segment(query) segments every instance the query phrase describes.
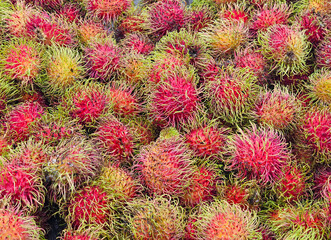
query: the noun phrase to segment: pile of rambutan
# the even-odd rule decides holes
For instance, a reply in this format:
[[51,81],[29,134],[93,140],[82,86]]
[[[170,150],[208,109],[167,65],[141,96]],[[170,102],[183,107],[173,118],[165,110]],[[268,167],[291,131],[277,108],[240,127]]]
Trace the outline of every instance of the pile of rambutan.
[[25,240],[95,240],[100,239],[135,240],[331,240],[331,0],[0,0],[0,239]]

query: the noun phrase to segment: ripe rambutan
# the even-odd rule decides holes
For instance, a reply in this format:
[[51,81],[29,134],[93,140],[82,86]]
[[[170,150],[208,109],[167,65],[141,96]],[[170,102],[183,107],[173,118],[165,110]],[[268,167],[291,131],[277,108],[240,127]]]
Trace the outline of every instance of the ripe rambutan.
[[40,104],[43,108],[47,108],[48,107],[48,103],[46,98],[45,97],[43,92],[37,87],[35,89],[35,86],[33,90],[27,89],[22,89],[20,94],[21,94],[20,102],[36,102]]
[[172,204],[170,199],[165,196],[160,196],[153,199],[137,199],[129,203],[128,208],[127,214],[124,214],[128,217],[130,231],[133,238],[134,239],[166,240],[169,239],[178,240],[183,238],[184,232],[184,212],[182,208],[176,204],[178,203]]
[[135,161],[135,167],[139,173],[142,180],[151,193],[156,195],[167,194],[171,196],[184,196],[186,189],[189,185],[192,178],[193,170],[191,156],[192,158],[192,153],[188,148],[183,140],[178,137],[173,137],[171,138],[159,139],[147,146],[143,146]]
[[304,144],[310,147],[314,150],[315,154],[321,161],[325,160],[330,162],[331,156],[331,141],[330,143],[331,135],[331,112],[327,109],[313,109],[308,110],[302,119],[302,123],[300,125],[300,134],[304,137],[306,144]]
[[194,6],[189,9],[187,13],[188,16],[186,22],[187,20],[187,29],[197,32],[198,32],[205,28],[213,21],[215,17],[213,13],[211,8],[207,5],[202,5],[194,7]]
[[260,31],[265,31],[270,27],[278,24],[281,25],[283,24],[286,25],[288,21],[289,15],[290,15],[292,11],[290,7],[285,3],[279,3],[281,4],[276,3],[278,4],[269,5],[265,5],[260,9],[257,10],[253,15],[252,23],[250,27],[250,29],[256,33]]
[[132,200],[137,196],[140,189],[140,186],[137,180],[136,180],[128,173],[124,169],[111,165],[107,167],[103,168],[101,173],[98,177],[92,184],[93,186],[97,186],[107,193],[107,196],[115,202],[120,202],[124,203],[128,202]]
[[327,184],[328,186],[329,182],[329,179],[331,179],[331,168],[323,166],[323,167],[317,169],[314,174],[314,184],[313,188],[314,192],[317,197],[320,197],[324,195],[323,192]]
[[285,166],[290,159],[291,152],[289,150],[283,134],[270,128],[262,128],[264,127],[257,128],[256,125],[252,125],[252,127],[244,131],[240,128],[238,134],[234,135],[228,143],[228,153],[230,157],[226,160],[228,170],[237,170],[239,177],[246,177],[249,179],[255,179],[263,184],[275,182],[281,174],[283,166]]
[[67,3],[62,6],[60,5],[61,6],[60,9],[56,9],[56,11],[60,18],[62,18],[71,23],[73,22],[76,23],[80,20],[82,14],[81,13],[82,10],[78,4],[68,3]]
[[66,210],[61,211],[66,222],[72,229],[93,229],[96,235],[101,235],[104,237],[109,234],[108,231],[110,231],[112,227],[113,221],[113,211],[112,207],[111,202],[106,192],[101,188],[97,186],[86,186],[81,189],[74,193],[74,194],[68,201],[65,205]]
[[147,72],[146,69],[147,68],[144,55],[131,52],[128,52],[126,55],[122,56],[122,58],[120,62],[120,76],[119,78],[129,85],[137,87],[141,86],[144,83]]
[[201,33],[201,38],[206,40],[209,45],[213,55],[218,57],[223,55],[230,54],[240,46],[245,43],[248,39],[248,29],[244,22],[240,22],[227,19],[221,19],[213,22],[213,24],[206,28]]
[[205,67],[202,67],[198,73],[200,78],[201,83],[205,83],[209,81],[214,81],[217,77],[221,71],[221,67],[216,63],[215,59],[211,58],[208,60],[207,60],[204,66]]
[[219,16],[221,19],[223,18],[233,21],[243,22],[247,24],[250,16],[246,4],[237,2],[239,3],[232,4],[228,4],[221,7],[221,11],[219,12]]
[[4,127],[7,132],[7,136],[8,140],[14,143],[27,140],[31,133],[31,126],[35,123],[40,120],[44,112],[43,108],[39,103],[35,102],[25,102],[16,106],[11,110],[8,113],[5,117],[5,125]]
[[83,2],[88,13],[92,16],[104,21],[109,21],[113,22],[114,21],[121,15],[131,7],[132,1],[128,0],[84,0]]
[[307,61],[310,57],[310,52],[311,44],[307,41],[307,37],[303,31],[301,31],[294,27],[290,27],[285,25],[275,25],[262,32],[259,32],[258,37],[258,41],[261,46],[261,50],[263,54],[270,62],[271,67],[271,71],[276,70],[277,74],[282,76],[286,75],[288,76],[298,74],[304,74],[307,70]]
[[158,121],[163,122],[167,125],[175,126],[179,126],[195,115],[200,107],[200,102],[199,91],[196,86],[196,79],[194,74],[188,73],[190,74],[184,73],[179,72],[177,73],[169,73],[169,75],[164,75],[159,83],[154,86],[151,86],[150,92],[148,96],[148,106],[149,112],[152,118]]
[[138,150],[141,145],[145,145],[149,144],[156,139],[156,133],[155,126],[149,121],[143,117],[134,117],[136,118],[129,119],[126,124],[129,127],[134,139],[135,145]]
[[70,88],[66,90],[60,104],[60,108],[62,108],[63,113],[68,114],[74,119],[77,118],[80,123],[86,125],[94,124],[102,115],[107,113],[110,107],[109,100],[106,90],[105,86],[101,84],[92,81],[88,81],[82,85],[82,83],[76,84]]
[[12,102],[18,95],[18,91],[16,86],[11,82],[13,81],[9,81],[5,80],[0,74],[0,116],[2,116],[2,112],[6,109],[8,104]]
[[310,84],[306,87],[311,91],[308,94],[309,98],[321,105],[325,105],[327,106],[331,104],[331,70],[323,69],[322,70],[318,70],[313,73],[309,77]]
[[0,208],[0,225],[1,239],[20,239],[25,240],[40,239],[44,237],[44,231],[38,227],[33,217],[31,216],[25,216],[21,213],[11,209]]
[[9,206],[23,211],[27,213],[33,213],[37,210],[43,206],[45,199],[45,193],[46,193],[41,175],[37,173],[33,166],[12,164],[10,163],[1,167],[0,172],[0,199],[7,198],[9,202],[8,203]]
[[[6,136],[0,135],[0,157],[6,155],[9,150],[11,145],[8,142],[5,137]],[[0,160],[0,164],[1,166],[1,162]]]
[[109,81],[116,73],[120,67],[120,61],[122,57],[122,50],[116,45],[112,39],[106,38],[107,39],[98,40],[90,42],[89,46],[84,49],[87,63],[88,70],[90,77],[102,80],[103,81]]
[[42,51],[40,45],[24,39],[20,38],[21,39],[15,39],[11,41],[2,49],[1,56],[2,60],[0,66],[6,76],[10,80],[17,80],[22,87],[24,87],[28,85],[32,85],[33,82],[39,74],[42,63],[41,55]]
[[229,204],[228,202],[216,200],[214,203],[201,205],[198,212],[194,218],[196,221],[192,224],[197,228],[194,239],[198,240],[227,239],[252,239],[255,237],[260,240],[262,234],[258,232],[258,219],[255,211],[243,210],[238,206]]
[[181,198],[181,202],[186,206],[193,207],[204,202],[212,200],[214,198],[212,197],[216,195],[216,184],[218,180],[218,177],[213,169],[212,169],[208,167],[201,166],[195,171],[193,175],[189,186],[185,191],[184,195]]
[[162,1],[158,1],[150,5],[148,9],[148,15],[145,24],[145,28],[148,29],[151,38],[157,41],[169,32],[174,31],[178,31],[185,26],[186,18],[185,10],[184,6],[180,0],[166,0]]
[[53,46],[48,49],[47,53],[46,74],[46,78],[43,79],[41,83],[46,88],[46,92],[51,95],[55,93],[62,93],[66,89],[71,86],[76,82],[84,78],[85,73],[85,69],[82,62],[79,52],[67,47],[61,47]]
[[234,63],[237,68],[246,68],[252,72],[258,79],[259,83],[264,83],[266,82],[267,72],[269,68],[267,61],[267,60],[258,50],[251,47],[247,47],[247,48],[236,51],[234,55]]
[[264,125],[268,125],[276,129],[283,130],[295,125],[299,114],[301,109],[300,104],[295,95],[289,93],[287,88],[276,85],[272,91],[265,89],[258,97],[252,110],[252,114],[259,124]]
[[118,23],[117,29],[115,29],[115,36],[120,39],[124,38],[127,34],[134,33],[141,33],[145,31],[144,28],[144,24],[146,20],[144,16],[139,12],[129,13],[128,16],[127,16]]
[[126,36],[121,42],[121,46],[127,51],[131,52],[131,51],[138,54],[147,55],[154,49],[154,45],[145,35],[138,33],[127,34]]
[[89,233],[93,230],[84,230],[84,231],[80,229],[81,230],[68,230],[68,229],[64,231],[63,236],[59,239],[64,240],[98,240],[97,235],[96,233]]
[[134,144],[133,140],[134,140],[129,128],[124,124],[114,117],[107,117],[100,120],[99,126],[94,134],[95,139],[96,143],[99,147],[99,150],[103,151],[106,157],[113,161],[117,162],[117,164],[124,163],[130,161],[133,155],[134,151]]
[[134,88],[125,85],[120,83],[119,84],[113,83],[107,91],[108,95],[109,93],[109,98],[112,110],[116,116],[124,118],[128,118],[136,116],[139,113],[140,109],[140,105],[137,96],[134,91]]
[[48,163],[44,168],[46,176],[46,187],[47,187],[50,200],[59,204],[65,202],[71,194],[75,193],[82,183],[91,179],[97,174],[102,163],[102,160],[98,152],[97,153],[91,142],[81,137],[76,137],[69,139],[65,139],[62,141],[49,153],[50,159]]
[[107,31],[102,24],[102,23],[99,22],[91,19],[86,19],[82,21],[80,21],[80,22],[77,29],[77,34],[79,39],[81,43],[87,45],[91,42],[93,43],[95,41],[92,39],[104,38],[108,36]]
[[208,81],[204,83],[204,95],[208,107],[210,112],[215,116],[220,116],[224,120],[230,123],[234,123],[242,121],[245,116],[249,111],[255,99],[258,87],[255,83],[257,78],[250,72],[245,69],[228,67],[226,70],[219,71],[217,76],[215,76],[215,79]]
[[316,57],[317,65],[320,67],[324,67],[329,69],[330,71],[331,69],[331,37],[327,37],[324,41],[321,42],[316,51]]

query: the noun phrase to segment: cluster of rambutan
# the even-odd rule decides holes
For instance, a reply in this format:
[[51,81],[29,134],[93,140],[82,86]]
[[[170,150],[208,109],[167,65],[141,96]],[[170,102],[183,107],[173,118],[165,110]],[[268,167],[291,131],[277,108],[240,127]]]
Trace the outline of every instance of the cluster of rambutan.
[[137,240],[252,240],[290,239],[321,240],[331,239],[331,4],[328,0],[175,0],[0,0],[0,239],[30,240],[45,239],[80,240],[114,239]]

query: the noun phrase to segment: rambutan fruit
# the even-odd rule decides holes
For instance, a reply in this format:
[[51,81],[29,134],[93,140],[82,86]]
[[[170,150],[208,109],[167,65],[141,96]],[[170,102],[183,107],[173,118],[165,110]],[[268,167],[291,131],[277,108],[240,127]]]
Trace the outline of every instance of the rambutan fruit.
[[6,109],[8,104],[15,100],[15,97],[18,97],[18,90],[16,86],[11,82],[13,81],[9,81],[5,80],[0,74],[0,116],[1,116],[3,111]]
[[79,5],[77,4],[70,3],[66,3],[58,9],[56,9],[56,11],[59,17],[62,18],[71,23],[73,22],[76,23],[80,20],[82,14],[81,11],[82,11]]
[[76,40],[74,38],[74,34],[69,24],[64,20],[57,17],[48,15],[48,14],[44,12],[42,13],[36,14],[29,19],[26,25],[28,36],[36,41],[44,44],[49,46],[55,44],[62,46],[72,46],[76,44]]
[[267,73],[269,68],[267,61],[267,59],[258,50],[251,47],[247,47],[243,49],[238,49],[234,54],[234,63],[237,68],[246,68],[252,72],[258,79],[258,82],[262,84],[266,82]]
[[122,51],[115,43],[111,38],[105,38],[107,39],[98,40],[90,42],[89,46],[84,49],[88,70],[89,76],[96,79],[100,79],[102,81],[109,81],[116,73],[120,67],[120,61],[122,57]]
[[95,141],[100,150],[104,152],[105,156],[111,160],[116,162],[117,164],[126,163],[132,159],[134,151],[134,140],[131,132],[129,128],[124,124],[114,117],[110,116],[104,118],[99,121],[99,125],[94,134]]
[[106,87],[99,83],[90,81],[86,81],[85,83],[78,83],[67,89],[66,90],[61,100],[60,104],[60,108],[64,114],[69,114],[73,119],[77,118],[79,122],[84,125],[90,125],[95,123],[100,117],[108,112],[110,107],[109,98],[106,91]]
[[142,147],[135,160],[135,168],[139,173],[142,181],[148,189],[150,193],[157,195],[168,194],[171,196],[184,196],[186,189],[189,185],[192,178],[193,170],[191,156],[192,158],[192,153],[182,139],[178,137],[172,137],[170,138],[163,138],[157,140],[149,145]]
[[209,58],[207,47],[204,42],[199,37],[196,33],[191,33],[184,28],[179,31],[174,31],[169,33],[160,39],[155,48],[155,50],[161,52],[165,52],[170,55],[178,57],[180,59],[186,59],[187,57],[189,63],[193,66],[198,68],[202,66],[205,61]]
[[121,46],[127,51],[131,52],[131,51],[138,54],[147,55],[154,49],[154,44],[144,35],[140,33],[131,33],[133,34],[128,34],[121,42]]
[[107,37],[107,31],[104,27],[102,23],[88,18],[81,21],[79,23],[77,29],[77,34],[79,39],[82,44],[87,45],[91,42],[95,41],[92,39],[103,38]]
[[307,86],[308,90],[311,90],[308,93],[309,98],[313,100],[315,102],[321,105],[325,105],[327,106],[331,104],[331,70],[323,69],[315,71],[313,74],[312,73],[309,77],[310,84],[308,85]]
[[65,205],[66,210],[61,211],[66,223],[73,229],[93,229],[94,234],[104,237],[108,236],[110,231],[111,231],[114,219],[113,218],[113,211],[111,202],[106,192],[101,188],[97,186],[86,186],[81,189],[75,192]]
[[247,24],[250,17],[250,15],[247,6],[244,2],[242,3],[237,2],[239,3],[229,4],[225,5],[221,7],[221,10],[218,15],[222,19],[227,19],[233,21],[243,22]]
[[264,127],[257,128],[256,125],[253,125],[244,131],[240,128],[237,134],[233,135],[231,139],[228,143],[228,152],[229,158],[225,160],[227,164],[227,169],[232,170],[237,170],[238,177],[246,177],[249,179],[256,179],[262,184],[271,183],[275,182],[281,174],[283,166],[287,164],[291,157],[291,153],[282,133],[270,128],[262,128]]
[[95,240],[99,239],[94,235],[98,235],[95,233],[89,233],[93,230],[88,231],[76,230],[68,230],[68,229],[64,231],[63,236],[59,239],[64,240]]
[[121,39],[125,37],[127,34],[134,33],[140,33],[145,32],[144,25],[146,21],[145,15],[139,11],[137,12],[132,12],[134,13],[129,12],[126,17],[125,17],[118,22],[118,26],[115,30],[115,36],[117,39]]
[[298,119],[299,114],[301,110],[300,103],[296,98],[296,96],[290,93],[287,88],[276,85],[272,91],[266,89],[262,91],[258,97],[252,110],[252,114],[259,124],[263,125],[267,125],[280,130],[288,129],[296,124]]
[[184,232],[184,211],[175,201],[174,205],[169,198],[165,196],[160,196],[153,199],[137,199],[133,201],[128,204],[127,213],[126,215],[128,219],[130,232],[132,237],[137,240],[140,239],[163,240],[171,239],[176,240],[182,239]]
[[193,207],[204,202],[212,200],[216,193],[216,185],[219,180],[217,174],[212,168],[202,166],[197,168],[197,169],[193,174],[189,187],[185,191],[184,195],[181,197],[180,201],[186,206]]
[[147,18],[145,24],[145,28],[148,29],[151,38],[157,41],[169,32],[174,31],[178,31],[185,26],[186,18],[185,9],[183,3],[179,0],[167,0],[163,1],[158,1],[150,5],[148,9]]
[[126,11],[129,9],[132,4],[132,1],[128,0],[84,0],[83,2],[88,13],[90,15],[99,19],[107,22],[109,21],[113,22],[114,21]]
[[85,68],[82,63],[81,56],[78,51],[67,47],[62,47],[52,46],[48,48],[46,62],[46,77],[42,80],[41,84],[46,89],[45,91],[49,94],[59,93],[63,93],[65,89],[71,86],[76,82],[84,78],[85,72]]
[[330,61],[331,55],[331,37],[327,37],[329,38],[325,38],[324,41],[321,42],[316,51],[316,57],[317,65],[320,67],[324,67],[330,70],[331,70],[331,59]]
[[70,139],[65,139],[62,141],[49,153],[50,157],[48,164],[46,164],[44,168],[46,176],[46,187],[47,187],[50,200],[59,204],[65,202],[71,194],[75,193],[82,183],[91,179],[97,174],[102,163],[102,160],[98,152],[97,153],[91,142],[81,137],[75,137]]
[[323,166],[323,167],[317,169],[314,174],[314,184],[313,188],[315,195],[315,196],[320,197],[324,195],[323,192],[324,191],[326,186],[330,184],[329,181],[330,178],[331,180],[331,168]]
[[43,184],[43,180],[41,175],[36,172],[33,165],[30,166],[26,165],[21,165],[8,163],[1,167],[0,172],[0,199],[7,198],[9,206],[23,211],[27,213],[33,213],[44,205],[45,197],[46,192]]
[[103,168],[101,173],[98,177],[91,185],[96,186],[106,192],[108,197],[114,202],[118,202],[125,203],[130,201],[134,199],[138,194],[141,187],[138,181],[133,178],[130,173],[126,172],[125,170],[115,166],[111,165]]
[[[0,136],[0,157],[3,156],[9,152],[10,146],[11,146],[6,139],[5,136],[1,135]],[[1,163],[1,159],[0,161],[0,165],[2,165]]]
[[[33,90],[27,89],[21,89],[21,93],[20,91],[21,96],[19,100],[21,101],[19,102],[36,102],[40,104],[43,108],[47,108],[49,106],[48,103],[48,98],[47,100],[43,92],[36,86]],[[40,80],[36,81],[37,82]]]
[[302,122],[300,124],[300,133],[303,137],[305,141],[303,144],[313,149],[315,154],[314,155],[318,157],[321,161],[325,160],[329,162],[331,158],[331,141],[330,143],[331,135],[331,112],[327,109],[315,109],[313,108],[308,110],[302,118]]
[[204,83],[204,90],[203,94],[210,112],[215,116],[220,117],[227,122],[234,123],[242,121],[251,108],[256,96],[258,85],[255,84],[256,78],[253,74],[245,69],[229,67],[226,70],[222,69],[213,80],[208,81]]
[[227,239],[261,239],[261,234],[258,230],[258,219],[255,211],[243,210],[238,206],[229,204],[228,202],[216,200],[216,201],[210,204],[206,204],[200,205],[198,212],[193,218],[193,219],[197,220],[192,224],[197,228],[194,239],[198,240]]
[[205,159],[222,160],[223,153],[225,152],[225,147],[227,139],[227,135],[229,134],[229,130],[224,127],[219,127],[215,121],[209,121],[205,120],[205,117],[198,117],[188,123],[185,127],[185,136],[184,134],[185,141],[190,149],[193,150],[195,156],[199,158]]
[[148,104],[147,108],[148,108],[151,118],[161,122],[165,122],[166,125],[175,126],[179,126],[187,122],[189,118],[193,117],[197,112],[201,105],[200,101],[199,92],[196,85],[196,78],[193,73],[181,72],[175,72],[162,76],[161,81],[154,86],[151,86],[150,92],[147,98]]
[[202,67],[198,73],[200,78],[201,83],[205,83],[209,81],[214,81],[217,77],[221,71],[221,67],[216,63],[215,59],[211,57],[211,58],[207,60],[203,67]]
[[276,25],[285,25],[288,23],[289,15],[291,14],[292,10],[286,3],[277,3],[268,5],[268,4],[264,5],[261,9],[259,9],[254,13],[251,15],[253,16],[252,21],[250,28],[254,33],[267,31],[266,30],[270,27]]
[[36,6],[38,6],[42,8],[48,10],[46,11],[50,11],[57,8],[59,6],[60,6],[64,5],[64,1],[62,0],[27,0],[31,2]]
[[111,108],[114,114],[118,117],[126,118],[130,118],[136,116],[140,111],[140,105],[139,100],[136,94],[135,93],[134,88],[126,85],[122,83],[113,83],[107,90],[109,97]]
[[147,66],[146,59],[144,55],[129,51],[127,54],[123,55],[119,64],[120,65],[119,74],[120,74],[119,79],[127,84],[132,86],[139,87],[144,84],[145,79],[148,72],[147,70],[146,72]]
[[8,140],[14,143],[27,140],[31,133],[31,126],[35,123],[40,120],[44,112],[43,108],[39,103],[35,102],[25,102],[16,106],[8,112],[5,118],[5,123],[4,127],[7,133]]
[[318,16],[314,14],[309,12],[305,12],[296,18],[296,21],[299,22],[300,28],[301,30],[305,30],[305,33],[308,37],[308,41],[309,41],[316,47],[319,43],[319,42],[323,40],[326,33],[326,31],[323,27],[323,20],[318,17]]
[[270,62],[271,71],[275,70],[278,75],[282,76],[286,75],[287,76],[298,74],[301,74],[307,71],[307,62],[310,58],[310,54],[311,44],[307,41],[307,37],[303,31],[301,31],[294,27],[290,27],[285,25],[275,25],[262,32],[259,32],[258,37],[258,41],[261,46],[262,53]]
[[186,22],[187,20],[187,29],[192,30],[190,31],[198,32],[207,27],[215,18],[212,8],[207,5],[202,5],[202,4],[199,6],[194,6],[189,9],[188,10],[187,14],[188,16]]
[[147,145],[156,140],[156,130],[154,125],[149,121],[143,117],[137,117],[130,119],[124,123],[129,127],[133,137],[137,150],[142,145]]
[[277,196],[281,201],[285,201],[291,203],[298,201],[301,198],[305,195],[307,186],[306,180],[306,173],[305,169],[293,165],[289,165],[289,166],[284,167],[283,171],[280,176],[279,179],[274,187],[274,190]]
[[308,202],[304,203],[299,203],[295,206],[296,205],[286,205],[286,207],[278,208],[272,211],[269,215],[268,221],[270,225],[272,230],[278,235],[278,239],[292,239],[296,240],[303,239],[313,239],[320,240],[325,239],[329,230],[327,226],[327,218],[323,210],[323,203],[317,202]]
[[296,10],[297,12],[304,11],[313,12],[323,16],[326,16],[330,14],[331,12],[331,2],[327,0],[300,0],[295,4]]
[[9,80],[16,80],[21,87],[31,86],[40,73],[40,70],[42,66],[42,61],[41,57],[42,53],[42,49],[40,45],[24,39],[20,38],[11,40],[2,50],[1,55],[2,60],[0,64],[0,68],[4,73]]
[[18,239],[27,240],[40,239],[44,237],[44,230],[38,227],[33,217],[31,216],[25,216],[21,213],[11,209],[0,208],[0,230],[1,234],[0,239]]
[[201,38],[206,40],[211,50],[213,55],[217,57],[224,55],[231,54],[240,46],[244,44],[248,39],[248,29],[244,22],[240,22],[232,20],[226,19],[221,19],[213,22],[213,24],[206,28],[201,33]]

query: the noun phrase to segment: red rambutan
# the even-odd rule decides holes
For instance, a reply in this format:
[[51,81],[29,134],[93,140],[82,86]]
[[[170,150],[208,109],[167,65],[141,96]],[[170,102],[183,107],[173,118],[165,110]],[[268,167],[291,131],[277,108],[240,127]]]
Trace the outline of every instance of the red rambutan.
[[102,24],[102,23],[99,22],[91,19],[86,19],[82,21],[81,21],[77,29],[77,34],[81,43],[86,44],[88,45],[90,42],[94,42],[93,38],[94,39],[101,38],[105,38],[107,35],[107,31]]
[[305,33],[308,37],[308,41],[309,41],[315,46],[317,46],[321,40],[323,40],[326,33],[325,29],[322,27],[322,23],[320,19],[315,15],[309,12],[306,12],[296,19],[299,23],[301,27],[300,28],[301,30],[305,30]]
[[324,195],[323,192],[325,188],[326,185],[331,184],[327,182],[331,179],[331,168],[329,167],[322,167],[318,169],[317,169],[314,174],[314,185],[313,189],[316,196],[319,197],[323,196]]
[[193,7],[188,11],[187,15],[187,28],[196,32],[198,32],[205,28],[212,22],[214,18],[211,8],[205,5],[201,5],[203,6]]
[[67,3],[62,6],[61,7],[61,8],[56,10],[60,18],[64,18],[66,20],[71,23],[73,22],[77,23],[79,20],[81,16],[81,8],[76,4]]
[[130,51],[134,52],[138,54],[147,55],[154,49],[154,45],[145,35],[137,33],[131,33],[133,34],[129,34],[121,41],[121,45],[126,51]]
[[327,68],[331,70],[331,37],[329,37],[327,38],[321,42],[316,51],[316,60],[319,67],[323,67]]

